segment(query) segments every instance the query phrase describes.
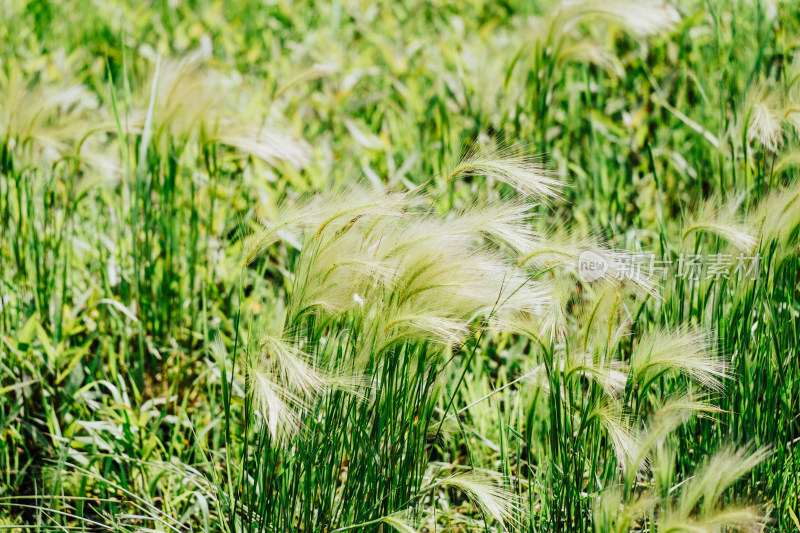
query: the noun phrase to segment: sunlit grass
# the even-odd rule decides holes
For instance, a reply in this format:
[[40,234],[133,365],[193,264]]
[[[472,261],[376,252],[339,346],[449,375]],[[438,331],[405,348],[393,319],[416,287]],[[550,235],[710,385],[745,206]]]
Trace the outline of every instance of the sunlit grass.
[[[177,5],[12,0],[0,7],[0,457],[0,529],[147,531],[701,531],[800,530],[798,267],[800,192],[794,175],[798,166],[798,8],[790,3],[722,2],[362,3],[226,3],[208,0]],[[587,279],[580,260],[602,260],[603,271]],[[685,270],[692,260],[714,268],[694,276]]]

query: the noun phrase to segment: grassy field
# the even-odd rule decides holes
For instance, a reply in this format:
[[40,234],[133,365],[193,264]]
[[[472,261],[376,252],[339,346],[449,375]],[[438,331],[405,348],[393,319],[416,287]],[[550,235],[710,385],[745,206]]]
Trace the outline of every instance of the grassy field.
[[269,532],[419,531],[644,532],[800,531],[800,180],[800,5],[789,1],[511,1],[294,2],[5,0],[0,12],[0,531]]

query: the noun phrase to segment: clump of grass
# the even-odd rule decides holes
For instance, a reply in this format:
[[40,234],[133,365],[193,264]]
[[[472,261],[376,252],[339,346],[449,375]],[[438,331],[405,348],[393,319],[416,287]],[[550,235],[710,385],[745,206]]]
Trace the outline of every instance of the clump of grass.
[[[561,259],[535,274],[526,264],[535,256],[526,245],[561,258],[566,247],[529,231],[524,195],[439,216],[425,205],[429,197],[420,190],[403,193],[349,189],[348,193],[304,200],[277,211],[282,214],[251,239],[245,258],[251,260],[286,234],[297,245],[282,333],[296,345],[281,351],[297,354],[303,345],[302,363],[282,366],[268,382],[260,372],[248,376],[252,398],[274,398],[260,418],[258,408],[245,418],[253,451],[243,464],[252,464],[262,481],[240,495],[243,510],[261,504],[255,516],[267,523],[295,523],[297,527],[345,530],[394,520],[398,513],[419,512],[429,490],[423,486],[430,451],[429,430],[445,421],[436,413],[441,391],[438,375],[447,372],[448,353],[469,355],[466,369],[484,331],[518,333],[541,346],[539,367],[525,375],[541,375],[528,385],[536,392],[525,424],[527,453],[532,453],[534,428],[543,427],[542,451],[553,465],[536,474],[566,512],[563,524],[582,524],[591,504],[568,489],[570,483],[582,485],[587,461],[593,461],[589,486],[602,493],[606,484],[622,480],[632,495],[632,481],[645,463],[654,434],[663,439],[697,413],[715,412],[713,406],[687,392],[679,392],[667,404],[660,402],[664,380],[718,392],[729,375],[711,334],[699,328],[655,328],[627,345],[632,318],[616,311],[656,291],[599,281],[604,290],[577,296],[564,284],[563,297],[554,299],[540,272],[573,270],[570,261]],[[488,519],[509,525],[529,520],[512,510],[518,508],[471,473],[466,477],[447,478],[438,485],[458,487],[476,500]],[[361,384],[351,391],[336,390],[321,377],[313,381],[320,389],[284,374],[301,370],[310,377],[348,372]],[[581,341],[573,343],[574,324],[558,326],[550,317],[576,305],[588,309],[577,327]],[[390,466],[367,451],[374,446],[390,454],[402,453],[402,463]],[[355,493],[379,501],[379,506],[365,508],[342,499]],[[267,483],[280,497],[263,501],[261,483]],[[367,447],[349,435],[361,433],[378,440]],[[285,430],[276,429],[274,412],[293,413],[282,420]],[[320,468],[335,488],[315,481]],[[538,491],[528,488],[526,496],[532,507]],[[493,397],[499,390],[470,403],[469,408]],[[306,495],[302,503],[290,494],[293,489]],[[548,413],[542,423],[535,422],[538,410]],[[541,194],[534,184],[518,190]],[[463,382],[463,373],[453,385],[457,394]],[[522,180],[540,179],[538,174],[523,174]],[[506,168],[502,162],[492,162],[487,168]],[[587,449],[596,455],[576,460]],[[650,425],[661,429],[636,433]],[[567,258],[574,261],[581,244]],[[610,311],[600,304],[613,301]],[[584,353],[570,348],[583,345]]]
[[[0,523],[17,528],[149,530],[492,530],[550,531],[758,529],[767,513],[753,502],[772,502],[776,530],[793,530],[798,499],[797,345],[798,225],[797,197],[798,55],[791,40],[798,22],[797,5],[552,2],[540,6],[403,2],[390,5],[193,2],[172,6],[10,1],[1,6],[0,136]],[[755,274],[659,281],[637,271],[623,247],[677,262],[679,254],[760,255]],[[538,140],[551,159],[531,157],[528,149],[487,150],[485,129]],[[603,277],[585,280],[576,262],[588,251],[608,264]],[[450,162],[443,155],[464,132],[478,137],[465,158]],[[331,185],[352,182],[352,163],[375,187]],[[755,438],[773,453],[734,447]],[[571,187],[559,191],[556,177],[569,174]]]
[[[250,260],[283,233],[300,232],[281,337],[292,340],[287,344],[266,336],[259,344],[272,362],[272,372],[252,366],[246,377],[254,408],[245,415],[254,450],[241,464],[255,466],[255,485],[240,495],[246,519],[256,517],[265,524],[284,524],[307,530],[351,528],[358,523],[371,524],[410,510],[426,492],[422,487],[430,446],[428,434],[437,424],[436,407],[440,392],[439,378],[450,352],[469,351],[470,339],[481,331],[487,318],[538,313],[549,300],[546,285],[529,278],[513,259],[514,250],[529,239],[528,218],[531,209],[523,197],[440,216],[430,209],[431,197],[419,191],[404,193],[350,189],[344,192],[308,200],[279,210],[280,217],[252,239],[245,259]],[[476,500],[490,519],[502,523],[521,520],[499,491],[484,483],[477,472],[445,479],[440,485],[457,487]],[[523,191],[553,194],[554,180],[532,173],[513,176]],[[355,375],[355,389],[346,391],[333,386],[325,375]],[[506,169],[506,180],[514,165],[497,156],[482,164]],[[267,487],[274,496],[262,499]],[[302,501],[291,495],[299,489]],[[363,501],[377,502],[364,507]]]
[[750,471],[767,457],[768,451],[764,449],[752,451],[747,448],[721,450],[708,459],[688,478],[673,485],[669,474],[674,457],[675,450],[662,443],[657,448],[655,462],[661,470],[661,474],[667,473],[667,477],[659,479],[659,484],[650,491],[639,493],[626,499],[621,491],[614,489],[606,491],[596,504],[594,511],[595,530],[620,532],[648,526],[655,531],[690,531],[711,532],[724,530],[743,531],[763,531],[765,517],[762,511],[755,506],[743,505],[721,505],[721,496],[736,480]]

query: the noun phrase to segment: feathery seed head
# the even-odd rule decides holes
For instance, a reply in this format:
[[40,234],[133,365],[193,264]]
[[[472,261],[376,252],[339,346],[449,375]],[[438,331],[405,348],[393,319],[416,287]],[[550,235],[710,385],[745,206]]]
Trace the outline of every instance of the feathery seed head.
[[742,196],[733,196],[723,203],[720,209],[716,207],[717,200],[713,199],[704,203],[698,211],[687,223],[682,235],[682,242],[693,232],[706,232],[714,234],[724,239],[743,253],[750,254],[754,252],[757,246],[758,242],[755,236],[755,230],[751,225],[744,223],[737,213],[737,207],[741,202]]
[[732,505],[721,506],[721,499],[726,490],[739,478],[751,470],[765,459],[771,452],[766,448],[759,449],[726,447],[718,451],[696,470],[694,476],[681,486],[680,495],[677,500],[663,516],[664,527],[670,527],[673,523],[696,524],[701,531],[719,531],[731,528],[749,531],[761,530],[764,518],[757,508]]
[[645,334],[634,349],[631,356],[632,375],[635,383],[641,386],[649,386],[657,376],[665,374],[682,374],[710,389],[717,390],[722,388],[722,380],[730,378],[727,372],[727,366],[714,347],[714,339],[710,333],[701,329],[684,327],[674,330],[659,328]]
[[523,508],[518,496],[504,487],[486,472],[474,470],[470,472],[460,472],[443,479],[441,485],[455,488],[463,492],[481,509],[495,520],[504,525],[514,525],[519,523],[523,512]]
[[783,126],[783,117],[781,113],[777,94],[764,86],[756,86],[748,95],[746,104],[749,109],[749,121],[747,134],[750,141],[757,140],[771,152],[778,152],[783,142],[784,133]]
[[293,343],[269,336],[265,336],[261,343],[260,349],[248,357],[248,368],[250,392],[272,438],[279,442],[284,442],[296,433],[302,424],[302,415],[312,404],[315,397],[327,388],[327,377],[313,365],[311,356],[303,352]]
[[524,155],[518,147],[511,146],[494,150],[488,147],[479,147],[470,151],[455,165],[448,171],[447,182],[460,177],[485,176],[490,179],[505,183],[517,190],[519,194],[545,202],[560,198],[561,194],[560,190],[565,184],[556,177],[552,171],[548,171],[539,157]]
[[624,470],[629,463],[629,459],[633,456],[638,448],[638,444],[632,434],[627,421],[628,417],[618,402],[606,399],[595,404],[585,415],[588,422],[597,422],[605,430],[617,456],[617,465]]
[[646,36],[671,31],[680,20],[680,16],[675,8],[666,2],[642,0],[634,1],[624,1],[616,0],[601,2],[594,2],[590,0],[567,0],[561,3],[567,11],[571,13],[573,17],[582,19],[599,16],[615,22],[621,25],[623,29],[637,36]]
[[778,246],[779,260],[798,253],[797,245],[800,240],[800,192],[800,181],[796,181],[786,188],[770,192],[747,217],[747,223],[760,229],[760,240],[766,245],[777,242]]

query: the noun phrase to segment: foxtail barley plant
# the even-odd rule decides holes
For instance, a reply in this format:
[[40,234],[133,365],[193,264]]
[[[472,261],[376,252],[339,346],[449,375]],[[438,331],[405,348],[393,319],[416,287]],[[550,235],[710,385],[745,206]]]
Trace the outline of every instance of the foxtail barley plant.
[[0,531],[239,532],[703,532],[800,530],[800,431],[799,297],[800,169],[800,9],[790,2],[649,1],[436,2],[166,2],[8,0],[0,4],[0,455]]

